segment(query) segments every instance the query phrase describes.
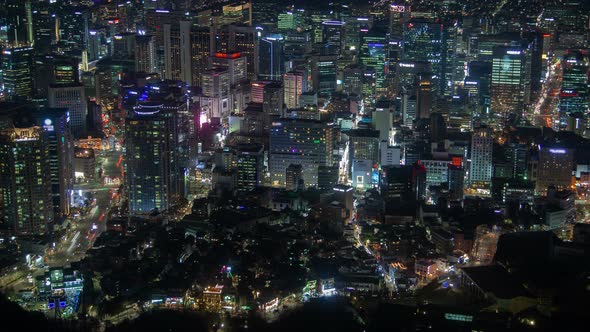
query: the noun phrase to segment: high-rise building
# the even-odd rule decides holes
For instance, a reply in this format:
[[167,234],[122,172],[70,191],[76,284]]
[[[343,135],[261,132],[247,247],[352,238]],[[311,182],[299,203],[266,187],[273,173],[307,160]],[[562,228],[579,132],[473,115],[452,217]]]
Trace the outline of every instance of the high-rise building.
[[259,41],[258,32],[255,27],[250,26],[230,25],[219,28],[215,27],[211,32],[211,35],[215,37],[212,44],[212,51],[225,53],[238,52],[247,58],[247,71],[249,79],[256,79],[258,74],[258,63]]
[[224,52],[216,52],[210,61],[211,63],[211,67],[218,68],[226,68],[229,74],[229,84],[234,85],[247,79],[247,59],[238,52],[222,53]]
[[300,106],[299,101],[301,94],[307,91],[307,82],[304,76],[304,73],[299,71],[289,71],[283,75],[283,88],[284,102],[287,109],[292,109],[296,108]]
[[320,165],[318,168],[318,190],[331,190],[334,186],[334,185],[338,184],[339,174],[339,167],[336,165],[330,166]]
[[88,113],[87,108],[88,108],[85,93],[85,87],[81,84],[63,84],[61,85],[50,85],[48,92],[48,101],[49,107],[56,108],[64,108],[68,109],[70,120],[70,126],[73,137],[82,137],[86,132],[87,117]]
[[[512,47],[495,47],[493,52],[492,67],[492,73],[490,85],[491,111],[494,116],[504,119],[508,114],[513,113],[519,114],[523,111],[524,103],[528,102],[530,95],[530,66],[526,65],[530,62],[530,57],[525,49]],[[529,69],[527,76],[527,67]]]
[[542,145],[539,151],[538,171],[537,176],[535,190],[539,194],[544,194],[549,186],[555,186],[557,190],[563,190],[570,189],[572,182],[572,171],[574,167],[574,151],[575,150],[556,146]]
[[74,175],[73,154],[74,144],[70,129],[68,110],[64,108],[43,108],[32,113],[32,117],[36,125],[42,128],[46,141],[50,166],[51,186],[54,217],[56,221],[65,216],[70,214],[70,200],[74,182]]
[[28,99],[32,98],[33,86],[32,78],[33,74],[33,49],[29,47],[24,47],[22,48],[9,48],[4,50],[3,54],[1,67],[2,71],[3,87],[4,94],[12,98],[19,99]]
[[156,53],[155,40],[153,35],[135,35],[135,70],[138,72],[154,73],[158,71],[157,66],[157,60]]
[[287,167],[285,174],[285,186],[286,190],[293,191],[298,191],[300,188],[300,183],[304,181],[302,175],[303,169],[301,164],[292,164]]
[[322,41],[326,46],[327,50],[327,54],[332,55],[339,55],[344,52],[345,44],[345,22],[341,21],[329,20],[322,22],[321,28],[322,26]]
[[262,177],[264,165],[264,151],[262,145],[252,144],[246,144],[240,145],[236,148],[236,157],[237,179],[236,188],[237,186],[238,191],[246,192],[259,186],[262,182]]
[[583,114],[587,114],[589,107],[589,100],[590,90],[589,86],[590,62],[590,58],[586,52],[580,51],[569,51],[564,55],[564,59],[561,63],[563,68],[563,76],[559,101],[559,108],[561,120],[561,125],[565,127],[565,120],[569,115],[578,113]]
[[446,49],[443,45],[444,41],[443,25],[441,23],[423,19],[413,19],[408,23],[404,25],[404,30],[403,35],[404,41],[403,60],[416,61],[427,61],[431,63],[433,75],[432,78],[434,92],[440,95],[444,94],[447,88],[444,83],[444,68],[443,63],[444,53]]
[[527,180],[527,171],[529,155],[529,150],[526,144],[513,143],[509,143],[505,148],[505,156],[511,171],[511,177],[516,179],[523,180]]
[[361,62],[365,67],[372,68],[375,72],[376,75],[375,80],[375,85],[376,97],[386,93],[386,78],[389,72],[387,57],[388,44],[385,31],[373,29],[364,35],[361,47],[360,58]]
[[269,158],[271,182],[273,186],[285,187],[285,174],[287,167],[292,164],[300,164],[303,168],[303,178],[306,187],[318,185],[318,167],[323,165],[326,166],[332,165],[333,135],[333,129],[329,124],[314,120],[288,119],[282,119],[273,123],[270,132],[270,141]]
[[267,80],[280,80],[284,71],[284,65],[283,52],[284,40],[283,36],[276,34],[270,34],[260,39],[259,44],[259,50],[258,54],[259,58],[259,78]]
[[369,160],[373,164],[379,163],[380,147],[379,149],[380,137],[380,131],[369,129],[355,129],[346,132],[350,139],[349,149],[350,153],[349,160]]
[[312,77],[313,91],[317,93],[319,98],[329,98],[333,92],[336,92],[337,86],[338,57],[335,55],[315,55],[311,57],[311,73]]
[[263,93],[263,111],[266,115],[278,117],[283,113],[284,98],[283,91],[283,86],[280,81],[276,82],[273,82],[265,85]]
[[201,106],[202,111],[208,113],[208,118],[220,118],[224,115],[229,115],[230,107],[229,103],[230,83],[230,76],[229,71],[225,68],[214,68],[201,73],[201,85],[202,89]]
[[469,179],[472,186],[486,186],[490,184],[492,176],[492,162],[493,142],[492,129],[483,127],[473,130],[471,142],[471,158]]
[[53,220],[53,212],[49,155],[47,142],[42,127],[36,126],[21,128],[14,128],[3,130],[0,134],[0,187],[4,218],[12,227],[16,235],[38,235],[47,233]]
[[129,198],[129,213],[133,215],[144,214],[156,210],[161,212],[167,210],[175,196],[179,194],[180,170],[176,146],[178,140],[177,125],[177,114],[168,110],[162,104],[145,104],[135,107],[126,120],[126,178],[127,194]]

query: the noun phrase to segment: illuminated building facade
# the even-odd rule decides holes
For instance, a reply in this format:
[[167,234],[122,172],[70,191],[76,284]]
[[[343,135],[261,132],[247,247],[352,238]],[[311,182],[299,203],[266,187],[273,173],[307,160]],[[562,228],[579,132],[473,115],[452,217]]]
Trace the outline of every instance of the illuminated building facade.
[[270,147],[269,151],[270,155],[269,161],[271,180],[273,186],[285,187],[286,181],[286,169],[292,164],[298,164],[302,165],[304,182],[306,187],[318,185],[318,167],[322,165],[328,166],[332,164],[333,136],[333,129],[330,125],[314,120],[288,119],[281,119],[273,123],[270,132]]
[[299,101],[301,94],[307,90],[306,88],[307,82],[304,76],[304,72],[294,71],[289,71],[283,75],[283,90],[284,102],[287,109],[292,109],[296,108],[300,106]]
[[542,145],[539,150],[539,156],[538,171],[535,189],[537,193],[541,194],[546,192],[549,186],[555,186],[557,190],[562,190],[569,189],[572,183],[572,171],[574,167],[574,150],[560,147],[554,147],[547,145]]
[[32,75],[33,56],[33,49],[28,47],[21,48],[9,48],[4,50],[2,56],[2,64],[1,64],[3,83],[3,88],[5,95],[9,96],[16,99],[29,99],[32,97],[33,87]]
[[0,161],[1,201],[3,205],[4,218],[11,225],[14,232],[19,235],[38,235],[47,233],[50,229],[50,225],[53,221],[53,212],[51,184],[49,151],[47,142],[42,127],[37,126],[22,128],[13,128],[2,131],[0,135]]
[[136,107],[126,120],[126,168],[127,194],[129,198],[129,213],[133,215],[149,213],[154,210],[162,211],[167,210],[172,196],[178,192],[178,182],[179,177],[178,156],[175,148],[177,144],[177,115],[165,109],[164,105],[144,104]]
[[559,108],[562,126],[567,123],[565,119],[572,114],[580,114],[585,115],[589,109],[589,84],[590,60],[588,55],[582,51],[569,51],[564,57],[564,61],[562,61],[563,71],[563,77],[559,100]]
[[276,34],[272,34],[260,39],[259,44],[259,78],[270,80],[280,80],[284,71],[284,63],[283,54],[284,40],[283,36]]
[[[524,49],[512,47],[496,47],[493,52],[491,81],[490,85],[491,111],[494,116],[504,119],[508,114],[513,113],[519,114],[523,111],[524,103],[528,102],[530,94],[530,68],[528,65],[530,57]],[[527,76],[529,80],[527,83]]]
[[487,128],[478,128],[473,131],[471,142],[471,158],[469,179],[472,186],[480,184],[489,185],[491,181],[493,168],[492,165],[493,138],[491,129]]
[[87,110],[87,102],[85,94],[85,87],[81,84],[63,84],[61,85],[50,85],[48,91],[48,103],[50,107],[57,108],[64,108],[68,109],[70,120],[70,126],[73,137],[82,137],[86,132],[86,127],[88,111]]

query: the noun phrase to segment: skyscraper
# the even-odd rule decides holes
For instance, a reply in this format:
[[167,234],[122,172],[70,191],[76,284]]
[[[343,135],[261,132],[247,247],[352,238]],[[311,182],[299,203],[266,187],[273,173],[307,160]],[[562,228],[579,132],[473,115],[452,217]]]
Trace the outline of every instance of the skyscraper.
[[524,103],[527,102],[530,94],[530,69],[529,72],[529,81],[526,80],[527,76],[527,59],[530,59],[524,49],[512,47],[495,47],[493,52],[492,67],[492,74],[490,87],[491,107],[491,111],[494,116],[501,119],[505,118],[510,113],[520,113],[523,111]]
[[590,58],[584,51],[568,51],[562,62],[563,70],[563,77],[559,101],[559,108],[562,126],[567,123],[565,120],[569,115],[579,113],[584,115],[588,112],[589,106],[589,86]]
[[538,194],[544,194],[549,186],[555,186],[557,190],[564,190],[569,189],[572,182],[572,171],[574,167],[574,150],[556,146],[542,145],[539,150],[539,156],[538,171],[535,190]]
[[306,86],[307,81],[304,76],[304,73],[297,71],[289,71],[283,75],[283,88],[284,102],[287,109],[293,109],[299,107],[299,100],[302,93],[307,91]]
[[3,51],[2,63],[3,89],[6,95],[16,99],[29,99],[32,97],[33,87],[32,77],[33,53],[33,49],[29,47],[25,47],[21,48],[10,48]]
[[292,164],[297,164],[302,165],[305,186],[316,186],[318,182],[318,167],[322,165],[328,166],[332,166],[333,135],[332,133],[333,129],[330,125],[314,120],[288,119],[281,119],[276,122],[272,123],[270,134],[269,165],[270,169],[271,183],[274,186],[284,187],[286,183],[286,169]]
[[157,65],[156,50],[155,45],[154,36],[150,35],[135,35],[135,70],[138,72],[154,73],[157,72]]
[[12,226],[15,233],[19,235],[40,235],[48,232],[53,219],[53,212],[50,169],[50,162],[47,143],[43,133],[43,128],[36,126],[21,128],[14,128],[3,130],[0,134],[0,187],[2,198],[4,218]]
[[493,138],[491,129],[483,127],[475,129],[472,134],[471,145],[471,160],[469,178],[472,186],[486,186],[490,184],[492,176],[492,160]]
[[271,34],[260,39],[259,44],[259,67],[258,65],[259,73],[259,78],[267,80],[280,80],[284,71],[284,65],[283,52],[284,40],[283,36],[276,34]]
[[262,182],[262,177],[264,165],[264,151],[262,145],[252,144],[244,144],[236,147],[237,182],[236,186],[239,192],[246,192],[259,186]]
[[167,210],[174,195],[178,193],[179,172],[178,157],[176,146],[178,138],[176,126],[177,115],[167,110],[160,104],[144,104],[135,107],[126,120],[126,178],[127,194],[129,198],[129,213],[133,215],[149,213],[154,210],[162,211]]
[[87,104],[85,93],[85,87],[81,84],[63,84],[59,85],[49,85],[48,100],[49,107],[56,108],[64,108],[68,109],[70,120],[70,126],[73,137],[80,137],[86,133],[87,115],[88,115]]

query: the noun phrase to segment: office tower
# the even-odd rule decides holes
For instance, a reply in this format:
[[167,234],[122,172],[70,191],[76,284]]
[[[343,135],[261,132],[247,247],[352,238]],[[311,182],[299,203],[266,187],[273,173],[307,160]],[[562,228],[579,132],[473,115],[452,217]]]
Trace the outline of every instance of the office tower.
[[420,74],[428,73],[432,73],[432,66],[429,62],[425,61],[405,61],[397,63],[395,73],[395,77],[393,81],[394,85],[394,90],[397,95],[400,95],[403,91],[404,88],[409,89],[416,84],[416,76]]
[[362,93],[363,71],[363,67],[358,65],[349,65],[344,69],[343,74],[343,79],[342,88],[343,92],[352,95],[356,95],[360,96]]
[[237,178],[236,188],[241,192],[247,192],[259,186],[262,182],[264,167],[264,150],[262,145],[256,144],[244,144],[236,147],[236,156]]
[[45,138],[48,152],[47,156],[50,164],[50,169],[51,185],[54,220],[58,220],[65,216],[70,214],[70,200],[74,182],[73,155],[74,144],[70,129],[70,122],[71,118],[68,114],[68,110],[64,108],[43,108],[32,113],[32,117],[36,125],[42,128]]
[[157,63],[155,43],[153,35],[135,35],[135,70],[138,72],[154,73],[157,72]]
[[372,98],[376,98],[386,93],[387,88],[386,83],[386,79],[389,69],[387,65],[387,54],[388,44],[385,31],[376,29],[372,29],[362,37],[362,43],[360,53],[360,60],[363,65],[368,68],[372,68],[375,72],[375,89],[376,95]]
[[396,4],[391,4],[389,11],[389,33],[393,36],[398,37],[402,37],[404,28],[404,24],[409,17],[410,13],[410,7],[405,6],[401,0]]
[[303,182],[303,176],[302,178],[303,169],[301,164],[292,164],[287,167],[285,173],[285,186],[286,190],[293,191],[297,191],[301,188],[304,186],[300,186],[300,183]]
[[322,42],[325,46],[328,55],[339,55],[343,53],[345,46],[345,22],[341,21],[330,20],[322,22]]
[[48,106],[54,108],[64,108],[68,109],[70,120],[70,126],[73,137],[78,138],[86,134],[87,114],[88,116],[87,105],[87,100],[85,94],[85,87],[81,84],[69,84],[53,85],[53,84],[49,86],[48,93]]
[[32,77],[33,73],[32,64],[33,66],[33,49],[29,47],[25,47],[21,48],[8,48],[3,51],[2,62],[1,66],[2,70],[2,75],[5,95],[15,99],[28,99],[32,97],[33,87]]
[[180,194],[179,183],[180,176],[177,156],[176,144],[178,137],[176,126],[177,120],[177,114],[166,109],[161,104],[143,104],[136,107],[128,116],[125,123],[126,131],[126,190],[129,200],[129,211],[131,215],[145,214],[155,210],[162,212],[168,209],[175,195]]
[[7,0],[0,3],[0,10],[2,11],[5,18],[4,27],[7,37],[7,42],[14,46],[32,46],[34,41],[33,36],[33,25],[31,1],[15,0]]
[[280,116],[283,112],[284,99],[283,90],[283,86],[280,82],[273,82],[265,85],[263,92],[263,112],[268,115],[275,116]]
[[222,52],[227,53],[234,52],[238,52],[247,58],[247,69],[248,77],[253,80],[257,78],[258,72],[258,63],[259,41],[258,32],[255,27],[247,26],[230,25],[217,28],[218,27],[213,27],[211,34],[215,36],[214,41],[212,44],[212,50],[216,52]]
[[[311,52],[312,46],[312,36],[310,31],[303,32],[295,31],[285,32],[283,34],[285,40],[284,43],[284,47],[283,51],[286,61],[287,62],[301,59],[306,53]],[[286,71],[291,70],[296,67],[287,65]]]
[[[186,47],[185,45],[181,45],[181,40],[185,40],[189,38],[186,35],[186,29],[180,29],[179,24],[163,24],[163,38],[164,64],[162,76],[166,79],[173,80],[182,80],[187,73],[182,71],[181,54],[182,53],[190,52],[190,47]],[[182,56],[182,60],[186,60],[186,56]],[[181,31],[183,35],[181,39]]]
[[432,75],[429,73],[422,74],[416,75],[416,85],[415,83],[416,91],[416,112],[417,118],[423,119],[428,117],[429,119],[432,108],[433,88]]
[[0,200],[3,204],[4,219],[11,225],[16,235],[39,235],[47,233],[50,229],[50,225],[53,221],[53,211],[50,169],[50,162],[47,143],[42,127],[36,126],[5,129],[0,134],[0,188],[2,196]]
[[379,131],[379,141],[385,141],[389,142],[390,134],[391,127],[393,126],[393,113],[388,109],[379,108],[372,112],[372,128]]
[[338,183],[339,175],[339,168],[337,165],[331,166],[320,165],[318,168],[318,190],[330,190]]
[[337,87],[338,57],[335,55],[313,55],[311,58],[311,73],[313,85],[313,91],[317,93],[319,98],[329,98],[332,93],[336,92]]
[[349,139],[349,154],[350,152],[349,160],[368,160],[375,164],[379,162],[379,155],[380,151],[379,147],[380,139],[380,133],[378,130],[366,129],[355,129],[347,132]]
[[492,67],[492,73],[490,85],[491,111],[494,116],[504,120],[509,113],[514,113],[518,114],[522,113],[525,102],[528,102],[528,98],[530,94],[530,86],[527,80],[527,53],[522,49],[510,47],[496,47],[493,52]]
[[252,4],[249,0],[225,5],[222,8],[222,23],[226,25],[233,24],[237,24],[252,25]]
[[389,145],[389,142],[385,141],[380,141],[380,154],[379,165],[382,166],[400,165],[401,159],[401,146],[393,146]]
[[511,177],[516,179],[523,180],[527,180],[527,170],[529,155],[529,148],[524,144],[515,143],[511,143],[505,146],[505,158],[510,168]]
[[306,187],[318,185],[318,167],[322,165],[327,166],[332,164],[333,136],[333,128],[328,124],[313,120],[287,119],[280,119],[280,121],[273,122],[270,133],[269,163],[272,186],[285,187],[285,173],[288,166],[292,164],[300,164],[303,168],[303,178]]
[[431,63],[433,76],[432,77],[433,92],[443,96],[446,89],[444,78],[444,69],[442,60],[445,56],[443,53],[445,52],[443,36],[443,24],[423,19],[412,19],[409,23],[405,24],[403,34],[404,40],[403,61],[427,61]]
[[448,165],[449,169],[448,170],[448,178],[449,198],[452,200],[462,200],[464,191],[464,169],[461,163],[457,164],[453,163]]
[[229,111],[230,75],[227,69],[223,68],[214,68],[201,73],[201,79],[202,95],[200,99],[201,107],[202,112],[206,112],[209,119],[214,118],[220,118],[229,115]]
[[[211,53],[213,40],[210,35],[211,30],[210,27],[205,27],[192,24],[190,35],[191,61],[190,68],[183,68],[183,70],[190,70],[192,77],[191,85],[200,86],[200,74],[208,68],[209,64],[209,58]],[[187,47],[184,43],[182,47]]]
[[73,84],[79,82],[79,66],[78,59],[71,57],[55,55],[41,55],[34,58],[34,75],[33,73],[34,91],[33,96],[36,98],[47,98],[49,85],[54,84]]
[[238,52],[222,53],[224,52],[216,52],[212,58],[211,56],[211,67],[216,68],[224,68],[228,70],[229,76],[229,81],[230,85],[234,85],[247,79],[247,59]]
[[258,67],[259,71],[259,78],[267,80],[280,80],[284,71],[284,65],[283,52],[284,40],[283,36],[276,34],[270,34],[260,39],[259,44],[259,50],[258,54],[259,58],[259,63]]
[[117,34],[113,36],[111,44],[112,45],[111,54],[114,58],[120,58],[124,59],[134,55],[135,49],[136,35],[133,33],[127,32],[125,33]]
[[549,186],[555,186],[557,190],[569,190],[572,183],[572,171],[574,168],[574,150],[572,149],[546,145],[542,145],[539,150],[539,156],[538,169],[535,190],[538,194],[544,194]]
[[414,174],[412,165],[397,165],[395,166],[386,166],[382,168],[379,181],[379,185],[382,198],[386,203],[386,205],[395,205],[391,203],[409,202],[415,200],[416,192]]
[[569,51],[564,56],[562,63],[563,71],[563,76],[559,101],[559,108],[562,126],[565,124],[563,119],[572,114],[580,113],[585,115],[588,111],[589,107],[589,85],[590,63],[589,57],[585,52],[579,51]]
[[471,160],[469,177],[471,186],[489,185],[492,177],[492,162],[493,140],[492,132],[490,128],[483,127],[475,129],[472,134],[471,145]]
[[87,30],[88,20],[88,13],[85,12],[83,8],[74,6],[67,4],[60,4],[56,9],[55,16],[56,14],[56,23],[59,30],[58,42],[66,49],[72,51],[79,51],[85,48],[85,35]]
[[283,75],[283,87],[284,103],[287,109],[291,109],[299,107],[300,105],[299,101],[301,94],[307,91],[307,81],[305,77],[303,72],[297,71],[289,71]]
[[52,41],[56,41],[55,20],[50,9],[49,3],[37,2],[33,6],[33,10],[32,14],[33,22],[34,42],[33,47],[38,54],[45,54],[51,52]]
[[113,81],[112,72],[110,67],[99,67],[95,72],[95,79],[96,99],[98,103],[103,105],[108,104],[112,101],[114,96],[113,85]]

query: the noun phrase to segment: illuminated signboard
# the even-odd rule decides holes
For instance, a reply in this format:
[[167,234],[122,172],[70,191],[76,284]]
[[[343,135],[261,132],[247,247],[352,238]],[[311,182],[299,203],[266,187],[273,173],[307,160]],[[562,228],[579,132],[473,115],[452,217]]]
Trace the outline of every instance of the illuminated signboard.
[[549,149],[549,152],[555,154],[565,154],[566,152],[566,150],[564,149]]
[[510,50],[506,52],[507,54],[512,55],[520,55],[521,53],[521,51],[518,51]]
[[405,6],[401,5],[393,5],[392,3],[391,7],[391,11],[394,12],[398,12],[400,13],[405,12]]
[[241,55],[242,54],[238,52],[232,53],[216,52],[215,55],[216,58],[220,58],[233,59],[239,58]]

